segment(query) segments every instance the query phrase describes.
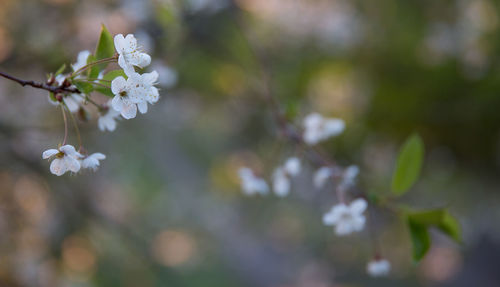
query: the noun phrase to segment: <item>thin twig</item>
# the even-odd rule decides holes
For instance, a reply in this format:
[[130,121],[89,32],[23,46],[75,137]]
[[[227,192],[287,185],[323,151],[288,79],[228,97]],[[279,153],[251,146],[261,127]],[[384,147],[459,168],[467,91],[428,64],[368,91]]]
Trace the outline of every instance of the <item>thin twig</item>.
[[24,87],[25,86],[32,86],[30,87],[46,90],[55,94],[60,93],[82,93],[75,87],[65,87],[61,85],[59,86],[53,86],[46,84],[48,83],[43,83],[32,81],[23,80],[3,72],[0,72],[0,76],[18,83],[19,84]]

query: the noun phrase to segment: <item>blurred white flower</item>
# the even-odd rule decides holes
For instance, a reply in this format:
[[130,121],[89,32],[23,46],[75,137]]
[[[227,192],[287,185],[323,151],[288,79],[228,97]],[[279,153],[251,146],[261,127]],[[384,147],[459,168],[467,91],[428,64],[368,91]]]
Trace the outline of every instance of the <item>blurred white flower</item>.
[[305,118],[303,122],[304,128],[304,140],[308,145],[312,145],[316,144],[321,141],[325,140],[331,137],[336,136],[343,132],[345,125],[344,121],[340,119],[332,118],[323,118],[320,114],[316,113],[311,113]]
[[87,63],[88,58],[90,55],[91,54],[90,51],[86,50],[79,52],[76,63],[72,64],[71,66],[74,72],[84,67]]
[[83,168],[87,168],[91,169],[95,171],[99,166],[100,164],[99,160],[103,160],[107,157],[104,154],[100,153],[94,153],[81,159],[81,167]]
[[333,168],[329,167],[321,167],[314,173],[313,180],[313,184],[315,188],[320,189],[324,186],[327,180],[333,176]]
[[376,259],[369,262],[366,269],[368,274],[373,277],[378,277],[385,276],[390,272],[391,266],[389,261],[384,259]]
[[154,61],[152,67],[153,69],[158,71],[159,75],[158,81],[159,85],[166,88],[170,88],[174,86],[177,82],[178,78],[178,74],[176,70],[169,66],[164,64],[159,61]]
[[291,177],[296,176],[300,173],[301,167],[300,160],[295,157],[290,157],[284,164],[284,165],[277,168],[276,169],[273,174],[273,190],[275,194],[281,197],[288,195],[291,186],[290,179]]
[[352,165],[347,167],[344,171],[342,180],[340,184],[339,183],[339,188],[343,190],[346,190],[351,187],[355,184],[355,180],[359,172],[359,168],[355,165]]
[[110,131],[114,131],[116,127],[116,119],[119,117],[120,113],[113,108],[111,106],[111,101],[110,99],[107,103],[107,109],[104,114],[101,115],[98,120],[98,126],[101,131],[106,131],[106,130]]
[[119,66],[124,70],[127,75],[134,72],[134,66],[143,68],[151,63],[151,57],[147,54],[142,52],[141,48],[137,46],[137,41],[133,34],[129,34],[125,37],[121,34],[119,34],[114,37],[114,43],[116,51],[119,55],[118,62]]
[[243,191],[247,195],[253,195],[258,193],[263,194],[267,194],[269,189],[267,183],[263,179],[256,176],[250,168],[243,167],[239,169],[239,175]]
[[330,211],[323,216],[323,223],[326,225],[330,225],[335,226],[335,231],[337,235],[341,236],[350,234],[354,232],[361,231],[364,227],[366,219],[363,214],[367,207],[367,203],[364,199],[360,198],[355,200],[348,205],[341,203],[336,205],[332,207]]
[[79,153],[78,153],[72,145],[65,145],[57,149],[50,149],[43,152],[42,157],[44,159],[48,159],[54,156],[56,157],[52,162],[50,166],[50,171],[55,175],[60,176],[69,171],[76,173],[80,170],[80,166],[79,159],[83,156]]

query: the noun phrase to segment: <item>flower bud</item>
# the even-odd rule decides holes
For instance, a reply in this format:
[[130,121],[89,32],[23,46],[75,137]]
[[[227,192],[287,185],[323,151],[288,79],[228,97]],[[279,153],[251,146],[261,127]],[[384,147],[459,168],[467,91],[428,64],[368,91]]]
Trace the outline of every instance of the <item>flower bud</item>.
[[55,98],[58,102],[62,102],[63,100],[63,94],[59,93],[58,92],[55,96]]

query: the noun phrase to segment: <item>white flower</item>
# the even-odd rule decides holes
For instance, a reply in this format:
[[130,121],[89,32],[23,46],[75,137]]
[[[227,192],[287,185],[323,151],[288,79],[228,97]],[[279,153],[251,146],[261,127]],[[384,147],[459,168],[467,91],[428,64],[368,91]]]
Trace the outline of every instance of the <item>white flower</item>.
[[333,168],[329,167],[321,167],[314,173],[313,182],[314,186],[318,189],[321,189],[325,184],[327,180],[333,176]]
[[323,216],[323,223],[326,225],[331,225],[335,226],[335,230],[336,234],[340,236],[349,234],[353,232],[360,231],[364,228],[365,223],[366,219],[363,213],[367,207],[367,203],[364,199],[360,198],[355,200],[348,205],[343,203],[333,206],[330,211]]
[[355,165],[350,165],[352,166],[349,166],[344,170],[342,182],[339,184],[339,188],[343,190],[345,190],[349,188],[355,184],[355,180],[359,172],[359,168]]
[[158,61],[154,61],[156,62],[153,62],[152,68],[158,71],[159,71],[159,77],[158,81],[160,86],[167,88],[170,88],[174,86],[177,82],[178,78],[178,74],[176,70]]
[[111,84],[111,89],[115,96],[112,101],[113,108],[121,113],[124,118],[128,119],[136,117],[137,109],[142,113],[146,113],[148,108],[147,103],[153,104],[159,100],[159,91],[154,85],[158,78],[158,73],[154,71],[149,73],[140,74],[133,72],[128,75],[128,79],[126,80],[122,77],[118,77],[113,80]]
[[81,159],[81,167],[83,168],[87,168],[92,169],[95,171],[100,164],[99,160],[103,160],[107,157],[104,154],[100,153],[94,153]]
[[273,190],[275,194],[281,197],[287,196],[290,190],[290,180],[287,174],[284,169],[285,168],[279,167],[274,171],[273,176]]
[[286,160],[284,165],[277,168],[276,169],[273,174],[273,190],[275,194],[281,197],[288,195],[291,186],[290,179],[291,177],[296,176],[300,173],[301,167],[300,161],[297,157],[292,157]]
[[50,158],[54,156],[56,157],[52,162],[50,166],[50,170],[54,175],[60,176],[69,171],[76,173],[80,170],[80,164],[78,160],[82,155],[76,151],[72,145],[65,145],[57,149],[50,149],[43,152],[42,157],[44,159]]
[[107,109],[105,113],[99,117],[98,122],[98,126],[101,131],[106,131],[106,130],[110,131],[114,131],[116,127],[116,119],[119,117],[120,113],[113,108],[111,106],[111,100],[109,100],[107,104]]
[[84,50],[79,53],[77,57],[77,62],[71,65],[73,70],[73,71],[77,71],[87,65],[87,60],[91,53],[87,50]]
[[248,195],[253,195],[257,193],[264,194],[268,193],[269,188],[268,187],[267,183],[261,178],[257,177],[250,168],[243,167],[239,169],[239,176],[241,181],[243,192]]
[[303,121],[304,129],[304,140],[308,145],[312,145],[316,144],[321,141],[325,140],[331,137],[336,136],[343,132],[345,125],[344,121],[340,119],[333,118],[329,119],[327,118],[323,118],[320,114],[316,113],[312,113],[307,116]]
[[126,81],[122,76],[115,78],[111,83],[111,90],[115,96],[112,100],[112,106],[116,111],[120,112],[123,117],[127,119],[135,118],[137,111],[137,103],[143,102],[143,98],[139,94],[134,91],[134,84],[132,78],[129,77]]
[[137,40],[132,34],[128,34],[125,38],[122,34],[119,34],[114,37],[114,42],[115,48],[118,54],[119,54],[118,63],[127,75],[134,71],[133,65],[142,68],[150,64],[152,58],[147,54],[142,52],[140,48],[137,45]]
[[390,272],[391,266],[389,261],[384,259],[376,259],[369,262],[366,269],[368,274],[373,277],[378,277],[385,276]]

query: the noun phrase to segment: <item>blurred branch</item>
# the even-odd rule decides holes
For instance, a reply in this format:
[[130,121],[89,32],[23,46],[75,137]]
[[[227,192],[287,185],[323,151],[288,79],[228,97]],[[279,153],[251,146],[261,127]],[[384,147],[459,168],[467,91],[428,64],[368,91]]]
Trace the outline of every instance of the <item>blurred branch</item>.
[[3,72],[0,72],[0,76],[1,76],[12,81],[16,82],[22,86],[32,86],[30,87],[46,90],[55,94],[60,93],[81,93],[76,87],[66,86],[66,81],[61,84],[62,85],[57,86],[53,86],[47,83],[43,83],[32,81],[23,80]]

